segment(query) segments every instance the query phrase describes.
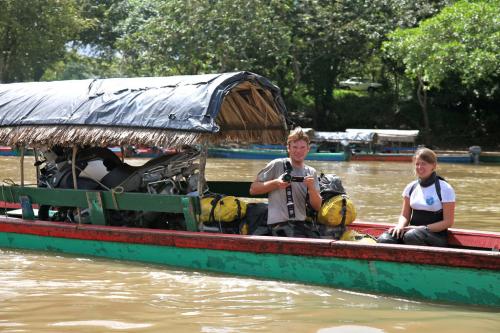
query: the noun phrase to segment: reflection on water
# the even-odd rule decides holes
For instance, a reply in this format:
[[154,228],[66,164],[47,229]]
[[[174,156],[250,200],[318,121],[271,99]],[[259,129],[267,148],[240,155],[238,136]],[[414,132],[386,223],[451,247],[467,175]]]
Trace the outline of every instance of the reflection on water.
[[[246,332],[316,332],[320,333],[441,332],[445,333],[480,332],[500,332],[499,310],[419,302],[316,286],[226,276],[186,270],[92,258],[86,258],[0,249],[0,332],[190,332],[219,333]],[[411,165],[406,163],[355,162],[310,162],[319,171],[339,174],[358,209],[358,215],[361,220],[395,222],[399,212],[403,187],[413,178]],[[497,191],[500,187],[500,167],[442,164],[441,173],[455,187],[457,194],[456,227],[500,231]],[[241,180],[253,180],[258,170],[265,165],[266,161],[255,161],[214,159],[207,164],[208,179]],[[19,184],[19,166],[16,158],[0,158],[0,179],[11,179]],[[35,182],[31,159],[26,159],[26,181]],[[142,164],[145,160],[129,160],[131,164]]]

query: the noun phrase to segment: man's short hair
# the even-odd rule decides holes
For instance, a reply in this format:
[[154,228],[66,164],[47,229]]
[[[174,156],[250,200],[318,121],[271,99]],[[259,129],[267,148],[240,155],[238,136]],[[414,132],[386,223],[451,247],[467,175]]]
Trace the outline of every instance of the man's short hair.
[[309,136],[305,133],[301,127],[297,127],[292,130],[291,131],[288,137],[287,141],[287,145],[288,145],[293,142],[295,142],[301,140],[305,141],[307,144],[308,145],[310,144],[310,140]]

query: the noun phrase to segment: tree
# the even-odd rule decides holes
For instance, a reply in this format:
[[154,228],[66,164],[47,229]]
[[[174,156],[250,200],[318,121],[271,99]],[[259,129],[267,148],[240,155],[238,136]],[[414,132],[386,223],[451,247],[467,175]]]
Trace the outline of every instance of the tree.
[[134,13],[118,27],[123,32],[118,44],[128,68],[141,72],[149,72],[156,75],[175,74],[191,74],[240,70],[251,70],[264,75],[271,73],[283,61],[280,57],[286,57],[288,46],[288,34],[283,24],[276,20],[286,3],[277,2],[267,5],[268,1],[258,0],[250,2],[241,0],[229,1],[173,0],[168,2],[160,1],[130,1],[130,11]]
[[291,17],[285,23],[291,26],[291,42],[289,68],[293,70],[293,76],[292,87],[302,85],[304,90],[314,99],[313,113],[311,112],[312,126],[317,129],[325,129],[333,125],[324,121],[327,117],[337,122],[342,115],[334,109],[333,90],[340,75],[369,73],[371,77],[380,76],[382,68],[378,51],[386,33],[398,26],[413,26],[423,17],[427,17],[433,14],[448,1],[444,0],[430,2],[426,0],[339,0],[335,1],[317,0],[307,0],[295,2]]
[[430,89],[443,90],[443,85],[458,79],[462,87],[466,90],[487,96],[493,95],[494,91],[499,89],[500,67],[499,57],[500,51],[500,21],[498,17],[499,0],[468,1],[462,0],[446,8],[436,16],[422,22],[419,27],[411,29],[398,29],[389,35],[388,40],[383,46],[386,56],[405,65],[405,74],[418,82],[418,94],[422,109],[427,144],[430,140],[429,134],[430,128],[427,106],[427,93]]
[[77,32],[87,24],[81,19],[75,1],[67,0],[39,0],[27,1],[3,0],[0,15],[0,82],[7,82],[31,80],[37,81],[41,78],[48,66],[65,55],[67,43],[75,38]]
[[88,55],[94,56],[94,58],[113,59],[115,55],[115,42],[120,36],[120,31],[115,27],[122,21],[126,19],[129,15],[127,11],[128,7],[128,1],[118,0],[76,0],[81,12],[81,16],[90,23],[85,26],[79,33],[74,42],[75,48],[85,48]]

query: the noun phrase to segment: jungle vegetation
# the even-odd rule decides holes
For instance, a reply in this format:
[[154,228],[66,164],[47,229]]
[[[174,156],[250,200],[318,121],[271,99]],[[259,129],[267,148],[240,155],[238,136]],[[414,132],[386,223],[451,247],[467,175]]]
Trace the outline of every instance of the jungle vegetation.
[[[266,76],[280,87],[292,120],[299,125],[325,131],[342,131],[348,128],[374,128],[419,129],[422,134],[421,143],[444,148],[465,148],[471,145],[500,149],[500,66],[500,0],[251,0],[0,0],[0,83],[10,82],[114,77],[182,75],[247,70]],[[376,92],[358,92],[340,89],[337,82],[352,76],[364,77],[383,84]]]

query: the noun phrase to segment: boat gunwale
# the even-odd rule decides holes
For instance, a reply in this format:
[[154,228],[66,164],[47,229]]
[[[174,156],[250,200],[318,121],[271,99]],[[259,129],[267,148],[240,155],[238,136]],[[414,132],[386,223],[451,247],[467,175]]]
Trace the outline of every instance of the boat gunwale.
[[[490,270],[500,271],[500,252],[469,249],[445,248],[389,244],[367,244],[326,239],[286,238],[282,237],[243,235],[222,234],[155,229],[70,224],[62,222],[36,221],[36,222],[10,217],[0,217],[0,233],[11,233],[28,234],[49,237],[124,243],[206,249],[288,255],[343,258],[350,259],[387,261],[404,263]],[[493,234],[500,239],[500,235]]]

